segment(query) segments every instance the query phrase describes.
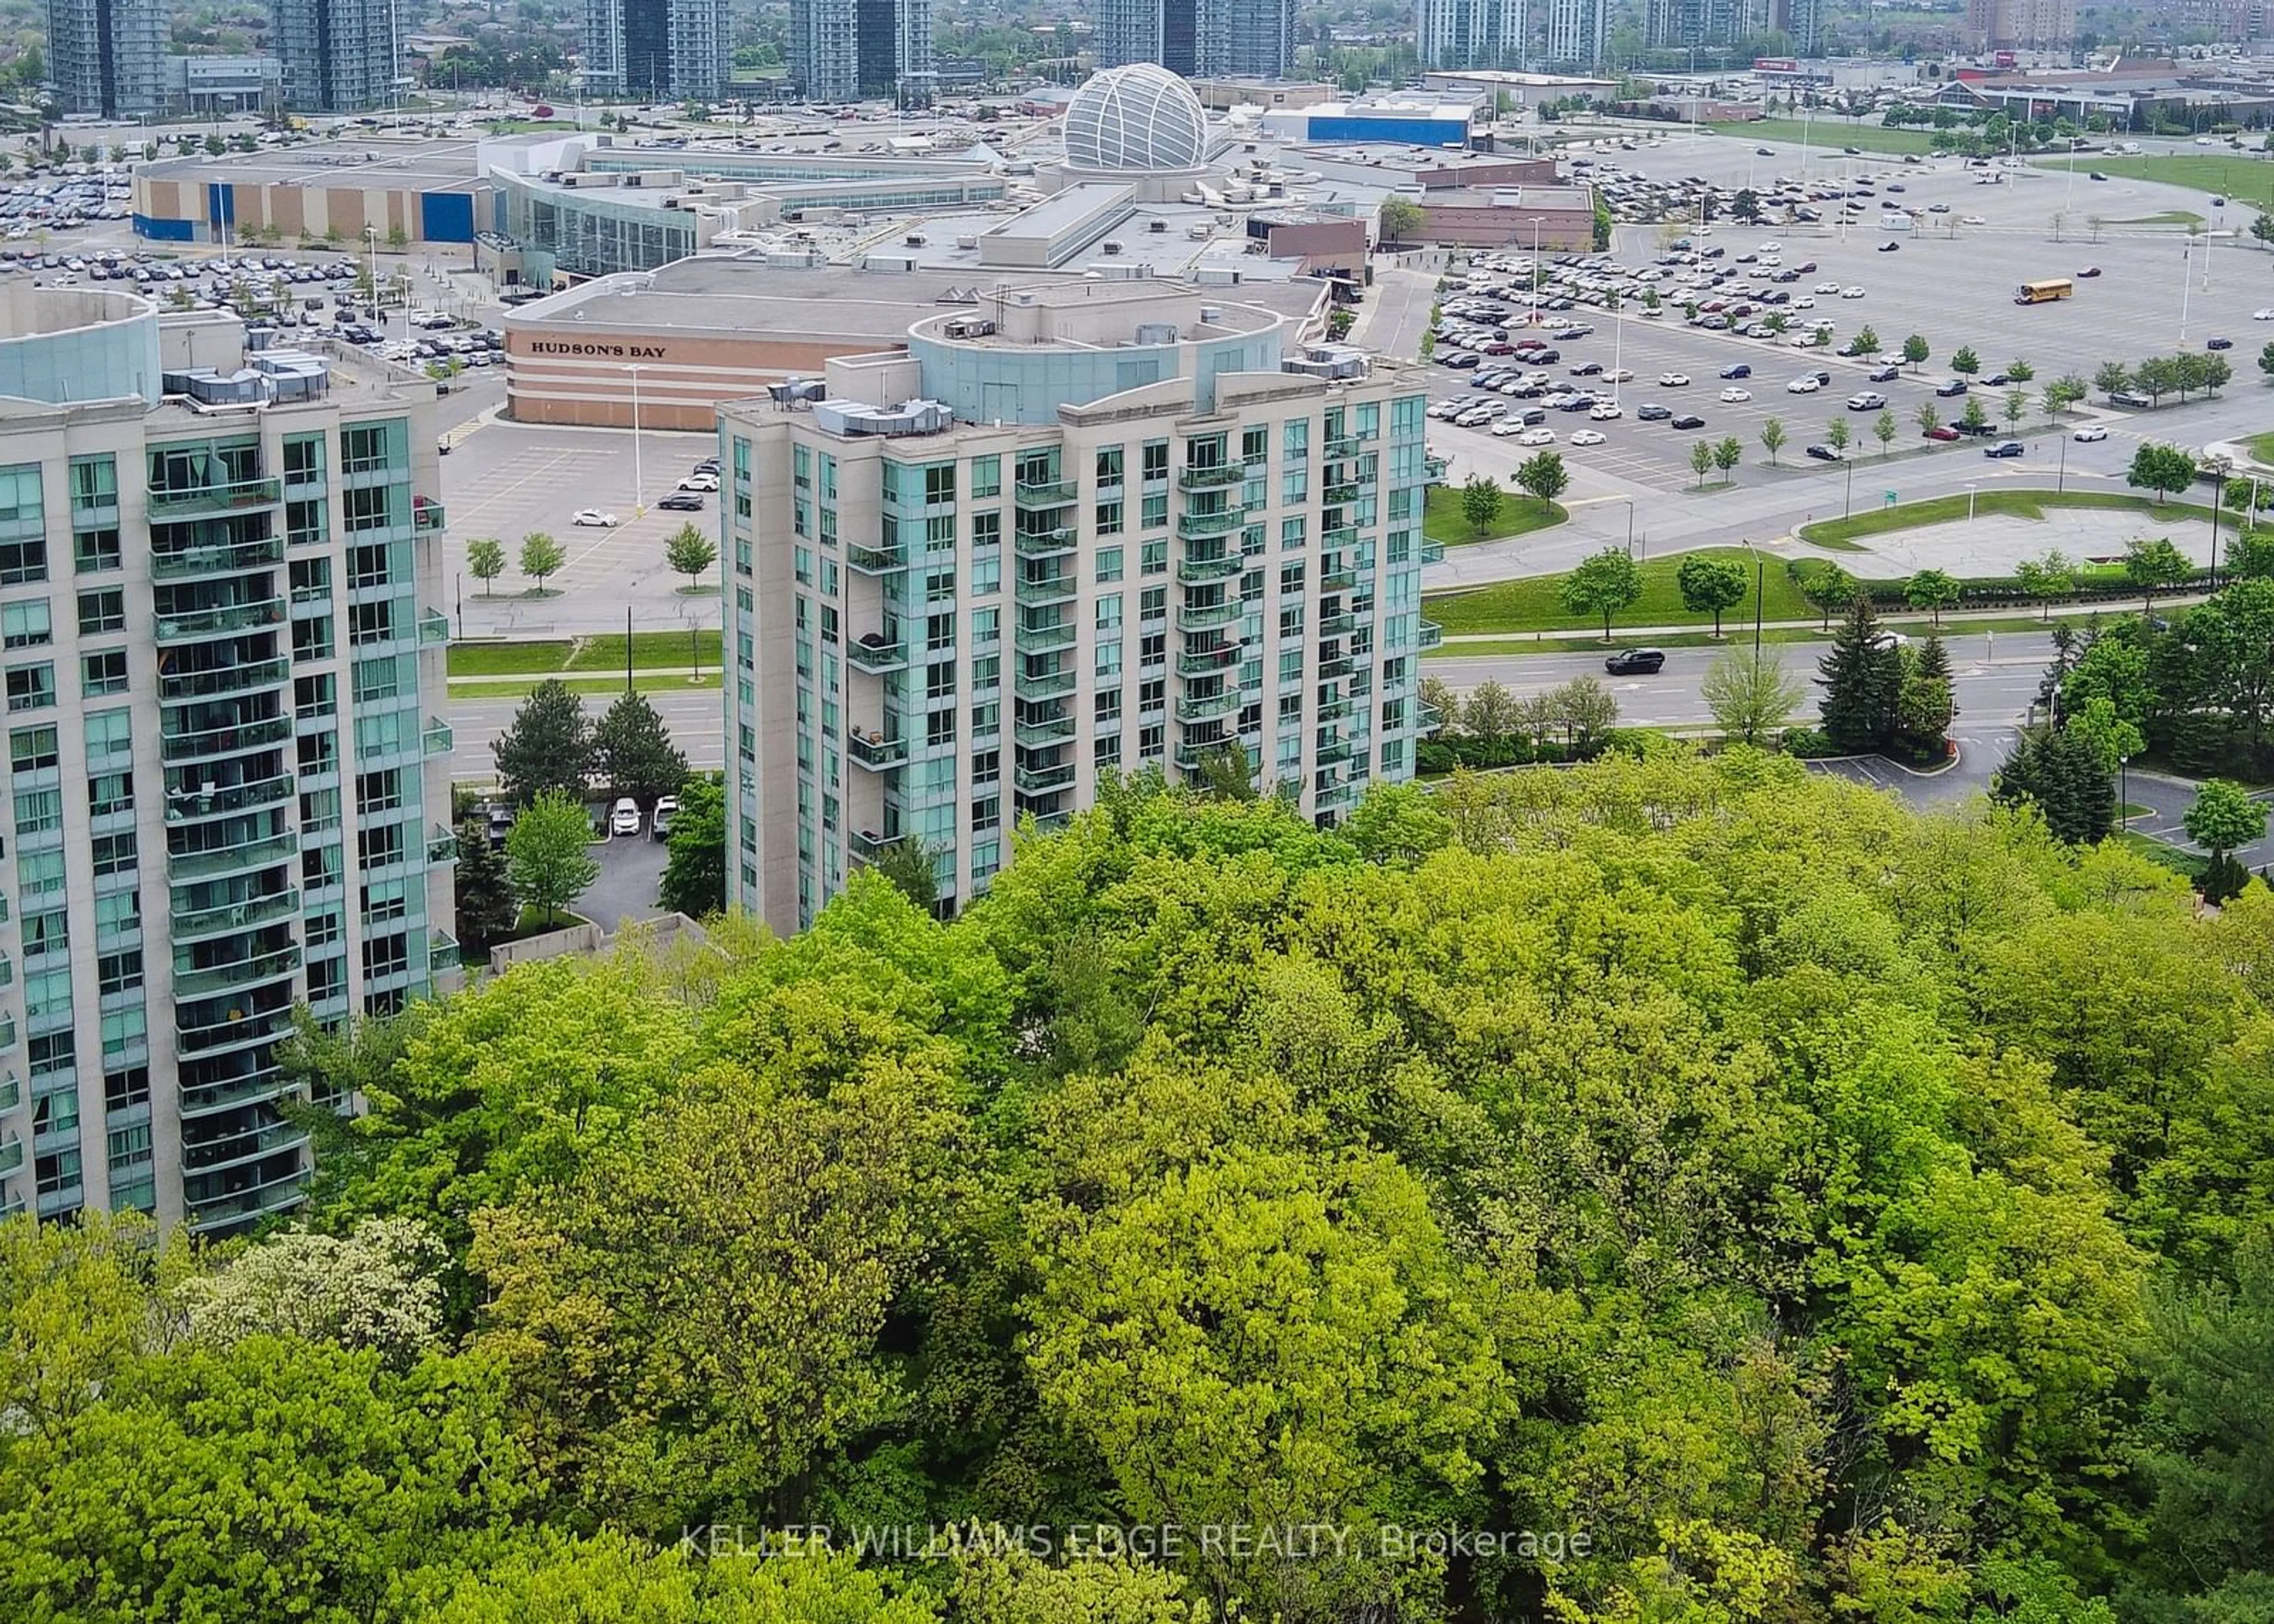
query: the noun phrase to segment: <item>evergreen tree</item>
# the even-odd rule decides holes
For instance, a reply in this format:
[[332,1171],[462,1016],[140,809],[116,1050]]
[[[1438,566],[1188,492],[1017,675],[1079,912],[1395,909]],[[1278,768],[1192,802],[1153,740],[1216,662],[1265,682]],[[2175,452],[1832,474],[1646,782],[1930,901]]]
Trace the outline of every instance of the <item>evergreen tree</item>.
[[621,695],[605,713],[594,733],[594,759],[614,795],[630,796],[649,808],[660,797],[677,792],[688,776],[688,761],[672,741],[667,727],[645,697],[636,693]]
[[1830,743],[1842,750],[1853,752],[1877,750],[1891,740],[1902,672],[1898,648],[1884,640],[1868,591],[1855,591],[1831,649],[1819,664],[1821,727]]
[[2090,844],[2104,838],[2113,827],[2116,809],[2115,784],[2092,741],[2068,730],[2039,726],[2023,730],[2011,755],[1992,778],[1992,798],[2003,805],[2035,804],[2056,838],[2071,844]]
[[517,710],[511,724],[493,747],[501,784],[507,797],[517,806],[525,806],[545,791],[556,790],[579,799],[584,793],[593,750],[590,723],[580,698],[556,678],[543,680]]
[[491,846],[486,825],[480,819],[471,819],[460,824],[457,834],[458,860],[455,870],[456,931],[469,962],[485,959],[491,947],[512,936],[518,920],[518,906],[503,854]]

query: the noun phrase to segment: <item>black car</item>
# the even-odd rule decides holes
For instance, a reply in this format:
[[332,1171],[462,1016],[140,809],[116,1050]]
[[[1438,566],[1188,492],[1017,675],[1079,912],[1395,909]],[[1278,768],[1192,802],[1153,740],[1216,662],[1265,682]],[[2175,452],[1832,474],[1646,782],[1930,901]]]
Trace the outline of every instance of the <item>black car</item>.
[[1701,428],[1706,425],[1703,417],[1693,414],[1685,414],[1673,417],[1670,421],[1670,427],[1679,430],[1690,430]]
[[1666,657],[1661,650],[1643,648],[1626,650],[1606,658],[1605,665],[1607,673],[1614,675],[1655,674],[1662,671]]
[[1886,241],[1879,244],[1878,252],[1885,252],[1899,251],[1901,244],[1893,241]]
[[1900,377],[1900,367],[1894,365],[1886,365],[1868,373],[1868,380],[1873,382],[1883,382],[1897,380]]
[[1720,371],[1719,376],[1724,380],[1751,379],[1752,370],[1748,364],[1740,363],[1725,367]]
[[2008,386],[2012,380],[2007,372],[1999,372],[1992,374],[1981,380],[1985,387],[2003,387]]
[[2224,337],[2214,337],[2207,341],[2207,349],[2215,351],[2229,350],[2233,347],[2233,340]]
[[1818,460],[1829,462],[1838,462],[1843,460],[1841,452],[1829,443],[1813,443],[1804,447],[1806,456]]
[[1599,362],[1591,361],[1576,365],[1570,369],[1570,375],[1576,377],[1599,376],[1604,370],[1603,365]]
[[705,508],[702,495],[694,492],[676,492],[661,500],[657,506],[662,509],[674,511],[700,512]]
[[1938,397],[1954,398],[1964,395],[1968,393],[1968,386],[1963,380],[1951,380],[1937,387],[1934,393]]

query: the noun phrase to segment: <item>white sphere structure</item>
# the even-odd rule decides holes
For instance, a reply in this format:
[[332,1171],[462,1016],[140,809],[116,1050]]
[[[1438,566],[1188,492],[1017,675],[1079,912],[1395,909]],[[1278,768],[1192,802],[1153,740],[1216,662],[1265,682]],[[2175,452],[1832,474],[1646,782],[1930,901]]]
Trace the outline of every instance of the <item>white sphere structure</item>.
[[1205,146],[1205,115],[1194,94],[1183,80],[1158,64],[1137,62],[1098,72],[1082,85],[1068,104],[1063,121],[1063,139],[1068,169],[1125,173],[1190,170],[1201,166]]

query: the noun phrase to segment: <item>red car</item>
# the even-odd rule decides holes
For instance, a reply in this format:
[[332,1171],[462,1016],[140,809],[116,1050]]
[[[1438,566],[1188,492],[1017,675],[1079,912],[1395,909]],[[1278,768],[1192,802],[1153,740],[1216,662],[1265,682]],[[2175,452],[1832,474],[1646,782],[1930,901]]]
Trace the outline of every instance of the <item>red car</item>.
[[1925,437],[1931,440],[1947,442],[1960,440],[1962,435],[1959,430],[1948,425],[1939,425],[1924,432]]

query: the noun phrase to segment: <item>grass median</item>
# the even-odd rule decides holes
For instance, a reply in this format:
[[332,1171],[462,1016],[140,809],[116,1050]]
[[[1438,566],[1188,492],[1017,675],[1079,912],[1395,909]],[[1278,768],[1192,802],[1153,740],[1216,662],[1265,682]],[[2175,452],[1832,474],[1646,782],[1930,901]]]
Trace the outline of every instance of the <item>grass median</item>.
[[[1559,574],[1513,580],[1426,599],[1425,614],[1449,635],[1532,632],[1594,632],[1600,647],[1600,620],[1564,611],[1559,597],[1564,576]],[[1698,557],[1734,561],[1743,567],[1750,582],[1755,574],[1754,555],[1743,548],[1707,548],[1640,565],[1643,595],[1617,618],[1636,625],[1692,625],[1710,629],[1713,617],[1690,610],[1682,600],[1676,576],[1683,558]],[[1772,620],[1806,618],[1815,613],[1793,583],[1781,559],[1762,556],[1767,566],[1763,617]],[[1722,616],[1725,629],[1754,618],[1751,584],[1744,600]]]
[[1503,539],[1562,524],[1570,515],[1562,506],[1504,490],[1499,515],[1480,533],[1463,510],[1462,487],[1449,485],[1429,486],[1425,498],[1424,538],[1451,548]]
[[[519,640],[492,639],[454,642],[448,649],[448,674],[453,678],[622,673],[626,665],[626,637],[621,633],[590,637]],[[719,632],[712,628],[685,630],[635,633],[629,642],[632,668],[684,668],[699,663],[707,666],[719,660]]]
[[1894,155],[1926,155],[1931,152],[1933,131],[1890,128],[1879,124],[1851,124],[1836,117],[1806,120],[1776,118],[1710,124],[1705,126],[1724,135],[1744,139],[1806,145],[1812,154],[1828,152],[1835,156],[1849,146],[1864,152]]
[[2155,504],[2145,497],[2097,491],[1989,490],[1969,495],[1957,494],[1865,511],[1841,520],[1827,520],[1803,527],[1797,533],[1804,543],[1834,548],[1872,536],[1966,520],[1970,509],[1974,516],[1999,515],[2042,520],[2047,509],[2080,508],[2136,511],[2161,523],[2191,519],[2209,522],[2210,508],[2184,503]]
[[[1608,647],[1598,635],[1585,637],[1549,635],[1495,638],[1484,641],[1442,644],[1425,654],[1424,660],[1518,656],[1600,653]],[[1723,636],[1716,640],[1708,630],[1652,635],[1646,639],[1650,646],[1666,649],[1750,647],[1752,635],[1749,609],[1742,621],[1725,618]],[[1939,630],[1947,643],[1991,633],[2045,634],[2052,627],[2032,616],[2018,616],[1946,622]],[[1770,627],[1761,633],[1764,645],[1826,642],[1830,634],[1819,624],[1808,627]],[[1929,618],[1882,618],[1882,627],[1921,639],[1936,629]],[[1614,627],[1614,641],[1619,638],[1619,628]]]
[[[2236,153],[2230,149],[2223,153],[2126,155],[2101,153],[2036,159],[2035,165],[2064,174],[2069,169],[2184,186],[2252,203],[2266,202],[2274,193],[2274,166],[2263,155]],[[2136,223],[2110,220],[2109,224]]]

